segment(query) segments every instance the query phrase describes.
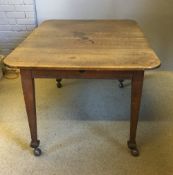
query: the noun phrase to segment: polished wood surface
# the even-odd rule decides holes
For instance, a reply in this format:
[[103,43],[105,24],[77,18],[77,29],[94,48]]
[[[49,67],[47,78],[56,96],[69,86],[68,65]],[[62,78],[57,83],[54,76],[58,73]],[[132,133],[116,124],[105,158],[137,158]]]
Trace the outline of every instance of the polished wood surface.
[[150,47],[143,33],[137,23],[131,20],[49,20],[44,22],[22,43],[3,61],[10,67],[27,68],[36,68],[34,69],[43,68],[47,69],[70,70],[109,70],[137,70],[152,69],[157,67],[160,65],[160,61],[154,52]]

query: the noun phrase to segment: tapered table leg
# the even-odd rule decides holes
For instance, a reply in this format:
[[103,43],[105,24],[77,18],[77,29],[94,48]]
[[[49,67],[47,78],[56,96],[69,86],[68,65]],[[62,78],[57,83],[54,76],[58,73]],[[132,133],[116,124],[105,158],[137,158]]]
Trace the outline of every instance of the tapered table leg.
[[139,113],[140,109],[140,105],[142,92],[143,83],[144,75],[144,71],[136,71],[138,72],[134,72],[132,79],[131,100],[131,111],[130,128],[130,138],[128,142],[128,146],[131,150],[131,152],[133,156],[137,156],[139,155],[139,151],[137,147],[136,140],[136,133],[138,121]]
[[22,70],[20,70],[21,75],[21,79],[23,91],[25,103],[27,115],[28,117],[28,121],[30,130],[31,138],[31,143],[30,145],[33,149],[34,147],[34,154],[37,156],[41,155],[41,150],[38,148],[39,146],[40,141],[37,138],[37,127],[36,110],[35,97],[35,93],[34,78],[32,76],[32,72],[30,70],[24,69]]

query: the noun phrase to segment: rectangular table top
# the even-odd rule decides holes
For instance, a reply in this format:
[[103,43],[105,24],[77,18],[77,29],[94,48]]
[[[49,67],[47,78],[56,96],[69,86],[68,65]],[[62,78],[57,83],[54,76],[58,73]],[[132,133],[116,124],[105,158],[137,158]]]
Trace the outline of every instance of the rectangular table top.
[[140,28],[136,22],[131,20],[49,20],[44,22],[29,35],[14,51],[5,58],[4,63],[11,67],[24,68],[37,68],[46,69],[69,70],[139,70],[152,69],[157,67],[160,65],[160,61],[150,46]]

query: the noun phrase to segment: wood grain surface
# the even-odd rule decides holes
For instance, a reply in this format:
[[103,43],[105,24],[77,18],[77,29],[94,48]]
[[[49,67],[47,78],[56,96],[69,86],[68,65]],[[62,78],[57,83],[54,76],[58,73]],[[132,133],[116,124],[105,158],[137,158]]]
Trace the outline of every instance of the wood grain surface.
[[129,20],[49,20],[44,22],[36,29],[10,54],[5,58],[4,63],[11,67],[23,68],[27,68],[67,70],[132,70],[139,70],[152,69],[157,67],[160,65],[160,61],[153,50],[151,48],[139,26],[135,21]]

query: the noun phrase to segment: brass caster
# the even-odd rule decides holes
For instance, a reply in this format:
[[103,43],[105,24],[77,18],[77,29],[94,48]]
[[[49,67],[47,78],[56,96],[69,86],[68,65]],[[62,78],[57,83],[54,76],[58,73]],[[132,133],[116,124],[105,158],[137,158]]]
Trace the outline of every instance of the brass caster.
[[39,148],[35,148],[33,152],[36,157],[40,156],[42,153],[41,149]]
[[124,80],[119,80],[119,88],[124,88],[124,83],[123,85]]
[[60,88],[62,87],[62,84],[57,82],[57,87]]
[[131,149],[131,152],[132,156],[136,157],[139,156],[139,151],[136,147],[135,149]]
[[137,144],[135,142],[133,143],[129,141],[127,143],[128,147],[131,151],[131,155],[135,156],[135,157],[139,156],[139,151],[137,147]]
[[56,79],[57,83],[57,88],[61,88],[62,86],[61,81],[63,80],[61,79]]

